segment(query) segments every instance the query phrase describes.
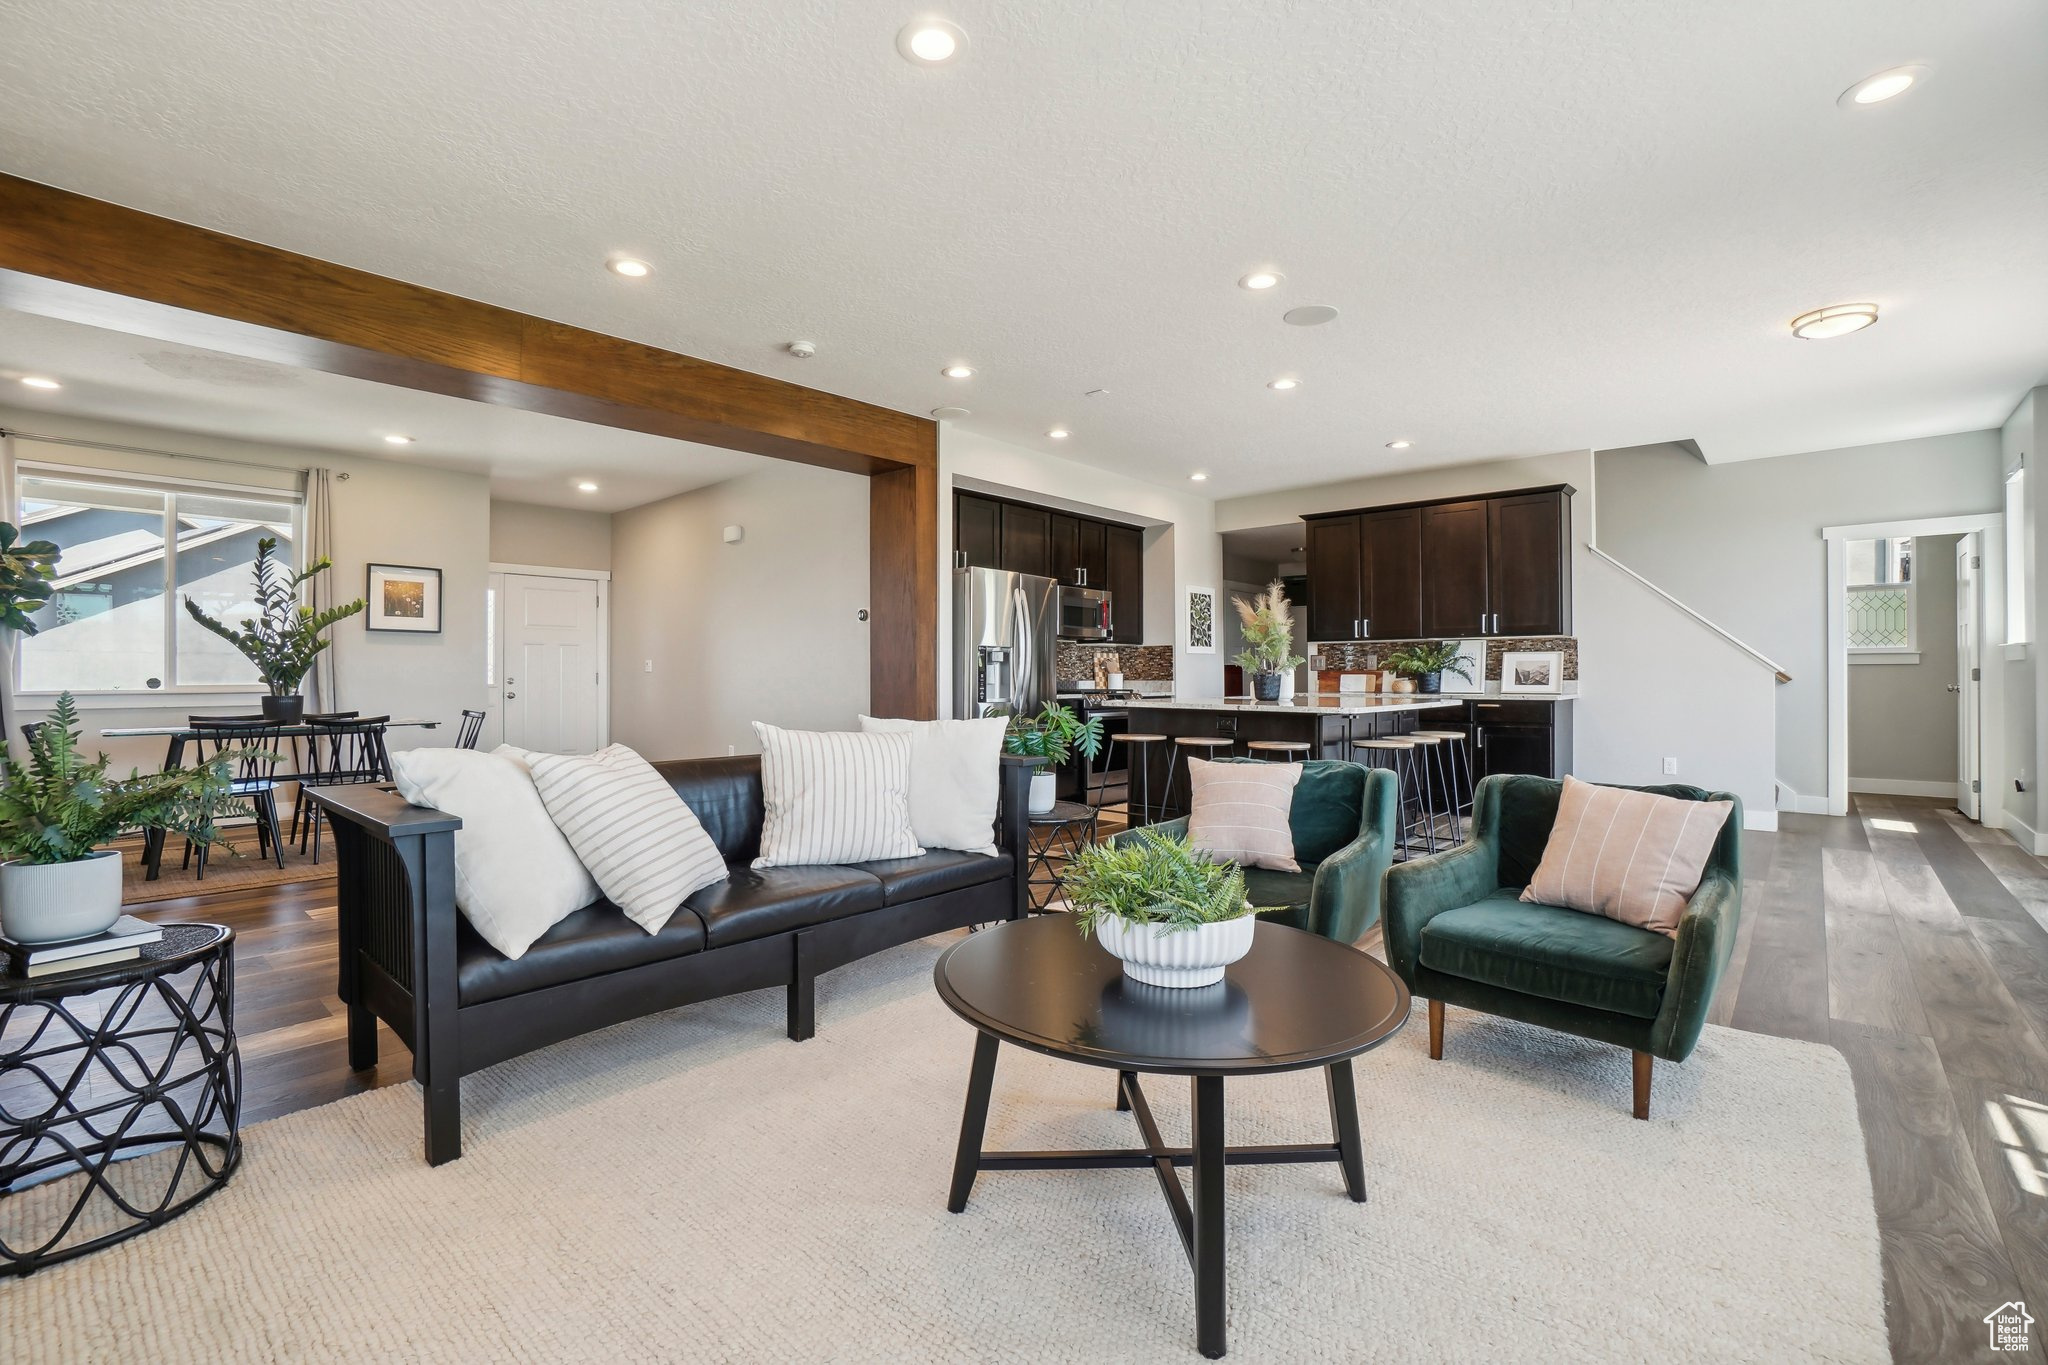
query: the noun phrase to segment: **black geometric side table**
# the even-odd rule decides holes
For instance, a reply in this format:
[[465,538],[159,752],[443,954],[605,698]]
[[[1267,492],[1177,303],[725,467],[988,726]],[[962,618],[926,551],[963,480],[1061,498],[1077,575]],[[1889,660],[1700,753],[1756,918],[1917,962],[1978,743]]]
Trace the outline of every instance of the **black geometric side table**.
[[1045,912],[1054,900],[1063,894],[1063,868],[1065,860],[1095,842],[1100,812],[1098,808],[1080,803],[1059,801],[1046,813],[1033,813],[1028,816],[1030,849],[1027,871],[1027,893],[1029,908],[1034,911]]
[[28,979],[0,972],[0,1275],[18,1275],[119,1242],[179,1215],[224,1185],[239,1164],[240,1061],[233,1024],[233,931],[218,924],[165,925],[163,937],[131,961]]

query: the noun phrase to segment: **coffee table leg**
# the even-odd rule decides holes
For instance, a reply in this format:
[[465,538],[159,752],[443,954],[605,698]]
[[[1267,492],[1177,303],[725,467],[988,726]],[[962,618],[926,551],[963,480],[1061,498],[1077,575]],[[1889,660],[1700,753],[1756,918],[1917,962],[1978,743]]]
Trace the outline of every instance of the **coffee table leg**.
[[1355,1202],[1365,1202],[1367,1198],[1363,1177],[1362,1145],[1357,1115],[1354,1080],[1350,1060],[1346,1059],[1326,1067],[1326,1079],[1332,1122],[1348,1195]]
[[1219,1076],[1193,1077],[1193,1232],[1198,1338],[1198,1349],[1206,1358],[1221,1358],[1225,1353],[1225,1161],[1223,1079]]
[[978,1171],[999,1043],[994,1035],[977,1031],[976,1041],[948,1205],[949,1212],[957,1213],[964,1210]]

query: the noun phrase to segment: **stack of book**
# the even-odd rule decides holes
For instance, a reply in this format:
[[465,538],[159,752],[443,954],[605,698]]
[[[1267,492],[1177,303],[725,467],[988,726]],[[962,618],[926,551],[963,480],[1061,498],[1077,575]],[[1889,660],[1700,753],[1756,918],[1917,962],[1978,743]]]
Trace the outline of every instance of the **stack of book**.
[[109,930],[86,938],[51,944],[19,944],[0,935],[0,950],[4,950],[10,973],[17,977],[34,978],[117,963],[139,957],[144,947],[161,939],[161,927],[124,914]]

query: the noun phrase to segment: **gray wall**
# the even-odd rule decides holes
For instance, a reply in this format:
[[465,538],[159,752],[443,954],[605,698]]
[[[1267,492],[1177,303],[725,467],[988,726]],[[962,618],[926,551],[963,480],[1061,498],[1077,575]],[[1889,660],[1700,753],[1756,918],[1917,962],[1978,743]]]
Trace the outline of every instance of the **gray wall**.
[[[750,721],[813,729],[851,729],[868,702],[869,626],[858,619],[868,593],[868,489],[863,476],[785,464],[614,515],[612,548],[612,727],[614,739],[656,760],[759,750]],[[746,528],[740,544],[725,544],[720,534],[727,523]]]
[[497,500],[490,502],[490,554],[492,562],[563,568],[602,570],[611,568],[612,519],[610,513]]
[[1998,432],[1983,431],[1710,466],[1674,444],[1602,452],[1596,457],[1599,543],[1608,553],[1780,663],[1794,678],[1777,689],[1777,777],[1805,796],[1826,793],[1826,565],[1822,526],[1989,512],[2003,506]]
[[1913,582],[1919,662],[1908,664],[1851,655],[1849,674],[1849,772],[1852,791],[1861,783],[1953,783],[1958,775],[1957,728],[1958,696],[1949,690],[1957,682],[1955,536],[1921,536],[1914,539]]

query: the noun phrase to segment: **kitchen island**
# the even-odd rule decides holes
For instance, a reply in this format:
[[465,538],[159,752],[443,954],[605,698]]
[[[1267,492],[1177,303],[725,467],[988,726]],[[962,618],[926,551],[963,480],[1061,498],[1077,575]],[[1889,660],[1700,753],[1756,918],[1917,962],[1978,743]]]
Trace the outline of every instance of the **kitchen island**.
[[[1255,739],[1309,743],[1311,758],[1346,758],[1348,741],[1414,729],[1418,717],[1435,712],[1451,720],[1450,713],[1463,711],[1464,697],[1442,694],[1301,694],[1281,702],[1262,702],[1243,696],[1205,699],[1132,698],[1123,704],[1130,733],[1166,735],[1167,743],[1146,746],[1152,803],[1161,808],[1160,818],[1171,818],[1187,811],[1186,763],[1172,764],[1178,737],[1228,738],[1234,741],[1230,750],[1217,750],[1214,756],[1248,756],[1244,746]],[[1134,775],[1134,794],[1144,783]],[[1213,756],[1196,751],[1194,757]]]

